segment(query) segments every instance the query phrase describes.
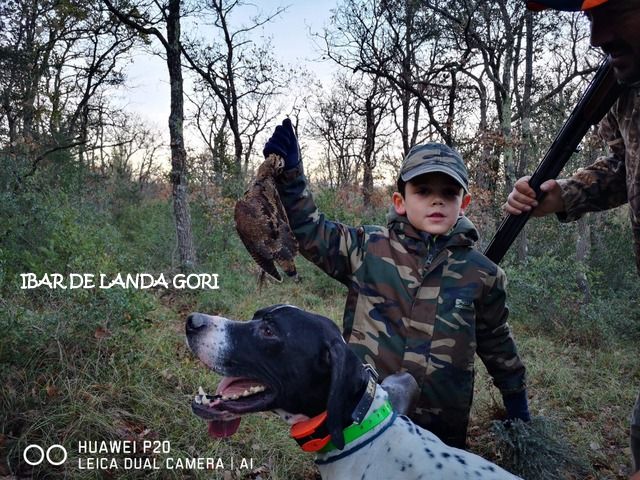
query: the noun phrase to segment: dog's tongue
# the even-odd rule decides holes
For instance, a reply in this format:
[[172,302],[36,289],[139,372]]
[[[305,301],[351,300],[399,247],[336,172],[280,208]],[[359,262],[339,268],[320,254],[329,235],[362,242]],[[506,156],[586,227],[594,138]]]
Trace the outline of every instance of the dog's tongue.
[[[225,438],[234,434],[239,428],[241,417],[236,417],[238,418],[209,420],[208,429],[208,433],[211,437],[218,438]],[[220,381],[216,390],[216,395],[221,395],[223,391],[227,390],[231,384],[238,379],[235,377],[223,377],[221,381]]]
[[241,417],[239,417],[229,420],[210,420],[208,426],[208,432],[211,437],[218,438],[225,438],[230,436],[234,434],[238,429],[241,421]]

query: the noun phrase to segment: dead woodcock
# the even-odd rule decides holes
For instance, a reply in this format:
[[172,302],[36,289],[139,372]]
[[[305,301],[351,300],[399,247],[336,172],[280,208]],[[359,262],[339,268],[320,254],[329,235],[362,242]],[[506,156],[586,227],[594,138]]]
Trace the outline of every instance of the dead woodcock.
[[275,154],[270,154],[259,167],[255,178],[243,196],[236,202],[234,214],[236,229],[245,247],[262,270],[278,281],[283,280],[276,266],[276,262],[288,276],[298,280],[294,260],[298,250],[298,244],[290,227],[286,212],[282,204],[276,187],[275,178],[284,169],[284,159]]

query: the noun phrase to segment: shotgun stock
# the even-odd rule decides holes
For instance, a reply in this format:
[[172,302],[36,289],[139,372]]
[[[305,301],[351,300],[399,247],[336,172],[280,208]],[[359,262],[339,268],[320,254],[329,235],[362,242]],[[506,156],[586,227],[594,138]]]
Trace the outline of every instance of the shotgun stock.
[[[593,79],[578,103],[560,130],[551,146],[529,180],[529,184],[536,193],[536,198],[540,202],[544,196],[539,186],[547,180],[556,178],[592,125],[598,123],[613,105],[624,88],[618,84],[609,61],[605,60],[598,69]],[[484,254],[495,263],[499,263],[502,259],[530,216],[530,212],[524,212],[519,215],[508,214],[501,223],[486,249]]]

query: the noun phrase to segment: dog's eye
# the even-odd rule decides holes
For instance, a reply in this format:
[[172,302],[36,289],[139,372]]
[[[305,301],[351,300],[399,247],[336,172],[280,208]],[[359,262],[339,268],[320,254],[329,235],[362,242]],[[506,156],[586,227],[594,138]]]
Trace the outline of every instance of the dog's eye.
[[263,325],[261,329],[262,334],[265,338],[266,337],[270,338],[275,336],[275,333],[271,326],[267,325]]

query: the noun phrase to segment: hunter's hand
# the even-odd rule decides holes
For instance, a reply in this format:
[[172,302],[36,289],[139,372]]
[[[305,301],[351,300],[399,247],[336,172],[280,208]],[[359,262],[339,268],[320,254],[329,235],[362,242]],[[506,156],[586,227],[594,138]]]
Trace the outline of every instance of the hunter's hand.
[[560,186],[556,180],[549,180],[541,184],[541,190],[547,194],[539,205],[535,198],[535,192],[529,185],[530,176],[525,176],[518,180],[503,207],[508,214],[518,215],[524,212],[532,211],[532,216],[538,217],[553,213],[564,211],[564,202],[562,199]]

